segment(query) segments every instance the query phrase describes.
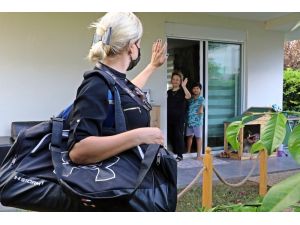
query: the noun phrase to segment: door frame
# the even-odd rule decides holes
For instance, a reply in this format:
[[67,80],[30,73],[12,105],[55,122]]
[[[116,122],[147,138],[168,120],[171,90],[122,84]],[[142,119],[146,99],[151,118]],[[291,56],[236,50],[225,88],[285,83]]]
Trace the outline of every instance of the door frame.
[[[247,89],[246,68],[246,48],[247,32],[243,31],[220,28],[214,28],[191,25],[171,23],[165,23],[166,39],[179,39],[195,41],[199,41],[199,55],[200,53],[199,60],[200,60],[199,65],[199,80],[203,85],[202,95],[204,96],[205,100],[204,128],[203,132],[202,149],[202,153],[204,153],[208,142],[207,136],[208,130],[208,116],[206,112],[208,111],[208,100],[207,96],[208,86],[208,70],[207,66],[208,50],[208,42],[211,41],[224,43],[241,44],[241,85],[240,83],[241,89],[241,101],[240,110],[241,112],[245,111],[247,104]],[[205,48],[202,46],[205,45]]]

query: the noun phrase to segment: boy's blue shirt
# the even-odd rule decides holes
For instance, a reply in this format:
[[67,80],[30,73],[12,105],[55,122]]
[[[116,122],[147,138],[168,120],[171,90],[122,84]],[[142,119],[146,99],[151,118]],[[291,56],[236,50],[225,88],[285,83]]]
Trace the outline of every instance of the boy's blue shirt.
[[195,100],[193,95],[192,98],[188,100],[188,126],[191,127],[202,126],[203,124],[203,114],[197,114],[199,108],[202,104],[204,106],[205,101],[204,100],[203,96],[199,96]]

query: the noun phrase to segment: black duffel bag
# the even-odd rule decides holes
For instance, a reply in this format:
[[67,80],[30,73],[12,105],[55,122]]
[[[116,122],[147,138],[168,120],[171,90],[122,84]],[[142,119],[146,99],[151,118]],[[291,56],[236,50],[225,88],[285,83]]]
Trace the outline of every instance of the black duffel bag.
[[54,170],[52,162],[51,154],[49,150],[49,144],[51,143],[52,121],[46,121],[28,129],[20,132],[16,140],[3,161],[0,168],[0,200],[2,205],[6,206],[15,207],[28,210],[41,211],[80,211],[81,203],[65,193],[59,184],[56,176],[53,172]]
[[75,165],[70,159],[66,150],[67,146],[67,133],[63,133],[63,120],[57,118],[53,118],[53,126],[51,148],[53,163],[57,177],[61,185],[73,196],[81,201],[83,205],[90,207],[90,211],[175,211],[177,198],[177,189],[176,185],[177,179],[177,164],[172,154],[165,150],[161,145],[150,144],[141,159],[138,148],[128,150],[120,154],[95,164],[89,165]]
[[[68,131],[60,131],[61,137],[61,143],[57,144],[56,135],[59,130],[53,131],[56,122],[47,121],[20,132],[17,139],[4,160],[0,169],[0,199],[1,205],[36,211],[172,211],[176,210],[177,191],[176,187],[177,175],[177,166],[173,156],[169,152],[159,145],[149,145],[143,160],[139,156],[138,149],[132,149],[97,164],[80,166],[72,163],[64,150],[66,146]],[[62,120],[58,121],[62,125]]]
[[[80,166],[72,164],[66,151],[68,132],[63,130],[63,120],[57,118],[37,125],[27,130],[21,132],[6,157],[0,168],[0,200],[3,205],[37,211],[174,211],[176,207],[177,193],[176,185],[177,179],[177,165],[173,156],[165,149],[157,145],[149,145],[144,157],[139,157],[141,154],[140,149],[134,148],[97,164]],[[112,88],[116,103],[114,112],[115,120],[121,124],[116,124],[117,131],[124,129],[124,116],[120,106],[120,98],[116,88]],[[104,180],[109,181],[104,186]]]

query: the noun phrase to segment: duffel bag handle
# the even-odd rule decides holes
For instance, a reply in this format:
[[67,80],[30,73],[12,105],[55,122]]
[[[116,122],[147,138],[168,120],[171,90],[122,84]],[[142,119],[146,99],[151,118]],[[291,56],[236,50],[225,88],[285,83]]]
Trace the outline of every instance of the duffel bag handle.
[[144,158],[141,163],[141,165],[135,188],[135,190],[140,186],[143,180],[150,169],[152,164],[154,161],[160,148],[160,145],[156,144],[149,144],[145,153]]
[[54,148],[60,148],[56,151],[60,151],[62,139],[63,125],[63,121],[65,121],[61,118],[53,117],[52,120],[52,129],[51,146],[51,151],[53,147]]

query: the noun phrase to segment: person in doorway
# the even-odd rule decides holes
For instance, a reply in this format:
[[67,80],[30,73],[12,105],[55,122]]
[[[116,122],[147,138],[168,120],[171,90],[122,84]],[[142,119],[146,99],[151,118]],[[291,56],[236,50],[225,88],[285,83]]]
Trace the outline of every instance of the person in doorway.
[[191,151],[192,144],[193,140],[193,137],[195,137],[197,146],[197,159],[200,160],[202,159],[201,155],[202,145],[202,136],[203,116],[204,100],[203,96],[201,96],[202,85],[199,83],[194,83],[192,86],[192,97],[188,102],[188,117],[186,130],[187,142],[187,149],[189,154]]
[[184,140],[184,124],[186,116],[186,100],[191,98],[191,94],[186,87],[188,81],[186,77],[183,81],[183,74],[179,71],[175,71],[172,73],[171,80],[172,88],[167,91],[167,127],[168,139],[173,149],[173,151],[177,156],[176,160],[180,162],[183,158],[183,153],[185,149]]

